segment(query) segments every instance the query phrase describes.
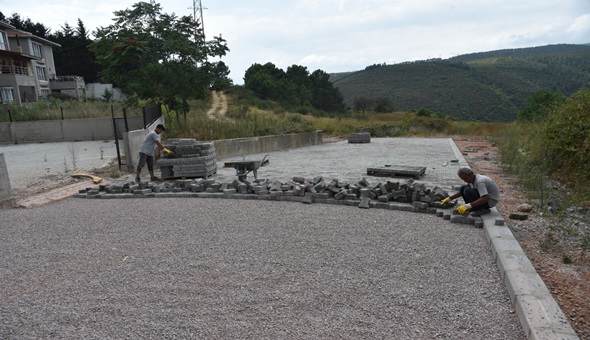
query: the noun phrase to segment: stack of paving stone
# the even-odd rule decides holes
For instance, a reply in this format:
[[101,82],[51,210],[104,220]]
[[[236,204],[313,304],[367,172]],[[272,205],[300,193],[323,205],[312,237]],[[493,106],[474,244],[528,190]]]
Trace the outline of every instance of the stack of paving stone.
[[371,137],[370,133],[366,132],[361,132],[363,133],[355,133],[349,134],[348,139],[348,143],[370,143]]
[[161,171],[161,177],[165,179],[182,178],[199,178],[211,176],[217,172],[217,163],[214,143],[200,143],[194,139],[167,139],[165,147],[173,152],[173,155],[166,155],[159,159],[157,163]]

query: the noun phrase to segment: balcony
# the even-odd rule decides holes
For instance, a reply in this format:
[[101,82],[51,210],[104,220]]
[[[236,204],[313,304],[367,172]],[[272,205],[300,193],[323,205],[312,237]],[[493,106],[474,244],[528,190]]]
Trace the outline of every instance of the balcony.
[[29,68],[28,67],[24,67],[11,65],[2,65],[0,68],[0,74],[12,74],[17,75],[32,76],[32,74]]
[[83,77],[79,76],[57,76],[50,79],[51,82],[82,82],[84,81]]

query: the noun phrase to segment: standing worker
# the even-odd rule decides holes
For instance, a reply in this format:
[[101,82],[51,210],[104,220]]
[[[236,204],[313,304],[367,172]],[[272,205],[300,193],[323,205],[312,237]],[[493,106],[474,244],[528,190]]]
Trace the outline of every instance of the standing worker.
[[165,127],[161,124],[158,124],[155,129],[147,134],[139,150],[139,160],[137,168],[136,182],[141,182],[140,176],[141,170],[146,163],[151,177],[149,178],[153,181],[158,181],[161,179],[154,175],[154,154],[156,145],[162,152],[167,154],[171,154],[172,152],[163,146],[160,141],[160,134],[166,131]]
[[459,192],[446,198],[441,201],[441,204],[447,204],[452,200],[462,196],[465,203],[457,208],[456,212],[462,215],[469,211],[470,211],[470,216],[476,217],[490,213],[490,208],[494,207],[499,202],[500,198],[498,185],[489,177],[479,174],[474,174],[472,170],[468,168],[460,168],[458,171],[458,176],[468,184],[462,185]]

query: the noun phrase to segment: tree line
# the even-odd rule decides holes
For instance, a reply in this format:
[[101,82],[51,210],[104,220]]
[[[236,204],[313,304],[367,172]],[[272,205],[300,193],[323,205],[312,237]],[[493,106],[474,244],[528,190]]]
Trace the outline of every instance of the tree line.
[[339,90],[335,88],[329,78],[329,74],[321,70],[316,70],[310,74],[306,67],[299,65],[292,65],[285,71],[277,67],[270,62],[263,65],[256,63],[246,70],[244,78],[244,84],[245,88],[251,91],[261,99],[277,101],[287,108],[302,108],[311,107],[328,112],[343,112],[345,109],[343,98]]

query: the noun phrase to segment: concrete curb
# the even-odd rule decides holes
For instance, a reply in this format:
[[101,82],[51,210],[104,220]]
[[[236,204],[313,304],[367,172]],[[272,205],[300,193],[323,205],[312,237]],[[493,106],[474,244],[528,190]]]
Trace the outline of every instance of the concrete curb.
[[[517,316],[528,339],[535,340],[551,340],[555,339],[572,340],[579,338],[566,317],[516,239],[496,208],[492,208],[490,214],[481,216],[484,225],[485,235],[489,243],[502,277],[505,283]],[[452,139],[448,139],[460,167],[470,167]]]
[[486,238],[489,243],[502,277],[505,283],[516,313],[528,339],[579,339],[573,328],[541,278],[506,224],[502,223],[503,219],[496,208],[492,208],[491,213],[482,216]]

